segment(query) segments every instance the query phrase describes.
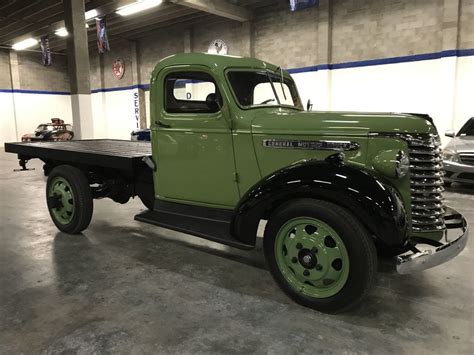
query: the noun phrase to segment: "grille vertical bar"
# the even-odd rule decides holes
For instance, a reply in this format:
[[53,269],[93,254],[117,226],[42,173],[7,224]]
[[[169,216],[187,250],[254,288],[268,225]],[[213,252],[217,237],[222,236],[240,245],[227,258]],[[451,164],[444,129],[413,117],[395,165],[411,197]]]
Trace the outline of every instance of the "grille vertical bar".
[[437,231],[445,229],[444,216],[445,211],[444,206],[444,199],[441,193],[444,191],[443,182],[443,166],[439,135],[419,135],[411,135],[406,138],[409,150],[411,188],[412,226],[412,231]]

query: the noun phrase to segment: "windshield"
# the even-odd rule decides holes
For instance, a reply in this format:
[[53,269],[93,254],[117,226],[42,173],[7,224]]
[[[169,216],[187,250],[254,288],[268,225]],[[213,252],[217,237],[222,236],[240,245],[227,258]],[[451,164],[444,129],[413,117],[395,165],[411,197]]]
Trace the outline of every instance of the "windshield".
[[237,99],[241,106],[249,107],[274,106],[287,106],[303,110],[294,81],[289,78],[284,77],[282,82],[280,74],[266,71],[229,71],[227,76]]
[[474,117],[469,120],[466,123],[461,129],[458,134],[458,136],[474,136]]

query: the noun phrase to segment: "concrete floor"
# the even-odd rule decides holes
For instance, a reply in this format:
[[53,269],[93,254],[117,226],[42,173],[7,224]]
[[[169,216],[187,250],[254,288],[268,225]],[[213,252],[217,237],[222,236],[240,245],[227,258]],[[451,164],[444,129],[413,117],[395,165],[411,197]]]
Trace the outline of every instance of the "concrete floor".
[[[429,353],[458,354],[474,352],[473,328],[473,239],[461,255],[443,266],[417,274],[401,276],[394,273],[390,260],[381,261],[377,284],[365,303],[350,313],[335,316],[325,315],[297,305],[288,299],[277,287],[266,268],[260,240],[257,249],[248,253],[134,221],[133,216],[143,208],[138,199],[121,206],[107,199],[93,202],[95,210],[91,226],[80,236],[71,236],[58,232],[48,216],[44,194],[45,184],[40,161],[34,161],[30,164],[36,171],[13,173],[16,163],[16,156],[0,152],[0,353],[120,352],[125,353],[362,353]],[[463,212],[470,222],[474,222],[474,191],[459,189],[445,194],[449,204]]]

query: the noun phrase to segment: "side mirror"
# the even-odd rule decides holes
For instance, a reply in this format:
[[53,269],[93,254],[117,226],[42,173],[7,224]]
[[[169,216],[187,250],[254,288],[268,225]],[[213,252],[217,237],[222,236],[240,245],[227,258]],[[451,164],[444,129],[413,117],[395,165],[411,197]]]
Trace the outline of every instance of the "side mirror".
[[306,107],[307,111],[312,111],[312,108],[313,104],[312,104],[310,99],[308,99]]
[[453,130],[449,130],[445,132],[445,136],[448,137],[454,138],[455,136],[455,131]]

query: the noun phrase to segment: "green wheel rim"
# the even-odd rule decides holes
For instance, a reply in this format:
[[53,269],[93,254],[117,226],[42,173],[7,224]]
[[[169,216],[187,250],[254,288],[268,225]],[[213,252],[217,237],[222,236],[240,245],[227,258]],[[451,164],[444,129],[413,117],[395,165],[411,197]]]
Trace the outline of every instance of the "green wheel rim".
[[48,193],[48,198],[55,198],[58,203],[56,207],[51,208],[51,211],[55,219],[60,223],[64,225],[69,224],[72,220],[74,213],[75,209],[74,196],[70,185],[67,180],[59,176],[54,178],[50,186]]
[[300,217],[289,220],[281,227],[277,235],[274,250],[278,267],[286,281],[297,291],[307,296],[315,298],[325,298],[333,296],[339,292],[347,282],[350,266],[347,250],[340,236],[328,225],[320,220],[309,217]]

